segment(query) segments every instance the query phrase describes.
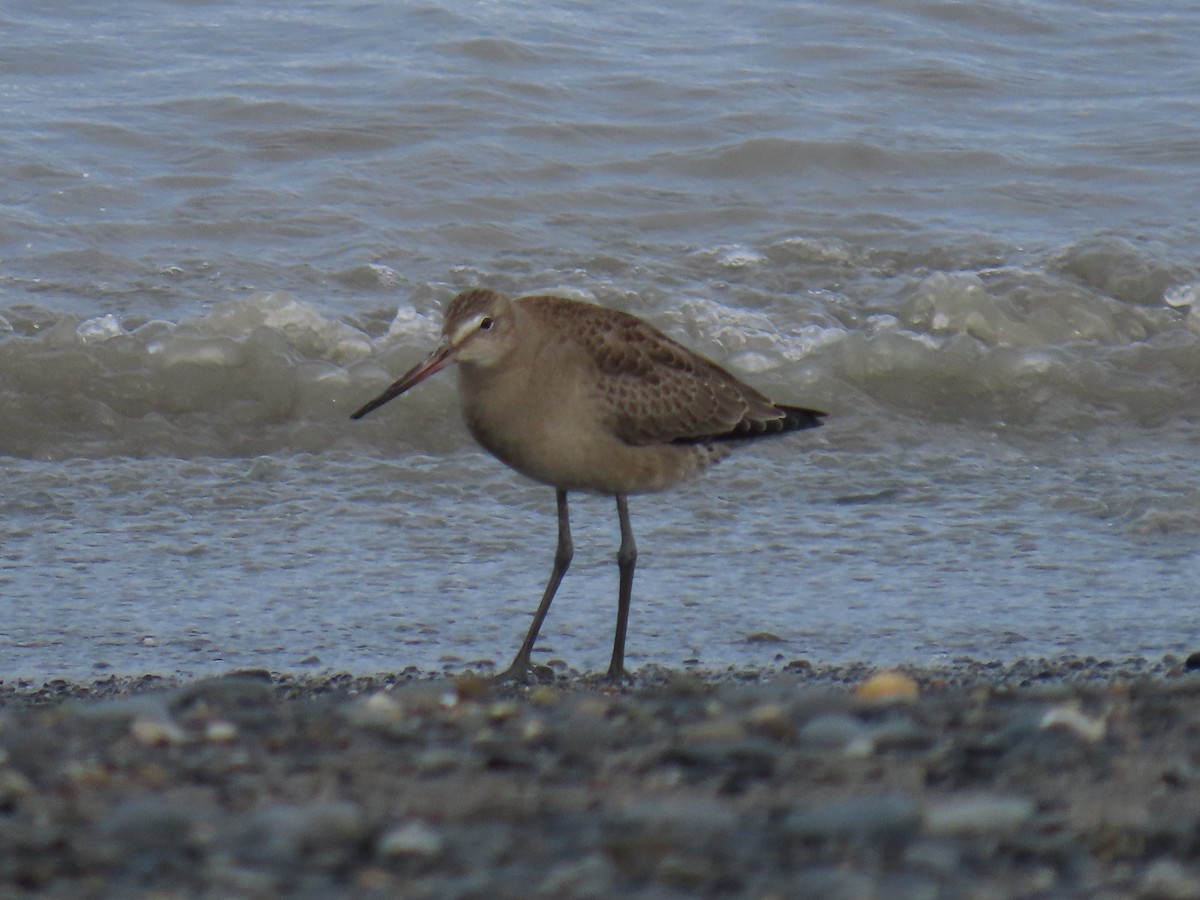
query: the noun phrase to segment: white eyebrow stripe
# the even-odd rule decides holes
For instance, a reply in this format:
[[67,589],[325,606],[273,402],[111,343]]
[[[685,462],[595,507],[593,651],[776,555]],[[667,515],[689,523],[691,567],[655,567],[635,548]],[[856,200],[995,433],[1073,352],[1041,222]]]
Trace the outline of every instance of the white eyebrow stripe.
[[480,313],[462,323],[451,333],[450,337],[452,345],[457,345],[463,341],[471,334],[478,330],[482,321],[490,316],[484,313]]

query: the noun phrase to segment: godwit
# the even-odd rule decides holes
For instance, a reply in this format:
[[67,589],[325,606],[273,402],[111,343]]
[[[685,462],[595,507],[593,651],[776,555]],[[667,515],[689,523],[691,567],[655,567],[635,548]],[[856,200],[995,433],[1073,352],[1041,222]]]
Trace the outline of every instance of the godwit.
[[628,495],[660,490],[695,474],[728,454],[730,443],[819,426],[825,412],[774,403],[714,363],[689,350],[639,318],[617,310],[556,296],[529,296],[514,300],[496,291],[475,288],[457,295],[446,310],[440,343],[429,356],[350,417],[361,418],[452,363],[458,363],[458,391],[465,424],[479,444],[514,470],[557,489],[558,539],[551,575],[526,637],[510,667],[496,678],[530,680],[534,643],[573,554],[567,497],[570,490],[614,495],[622,538],[618,554],[619,596],[613,651],[607,678],[625,679],[624,649],[637,551],[628,515]]

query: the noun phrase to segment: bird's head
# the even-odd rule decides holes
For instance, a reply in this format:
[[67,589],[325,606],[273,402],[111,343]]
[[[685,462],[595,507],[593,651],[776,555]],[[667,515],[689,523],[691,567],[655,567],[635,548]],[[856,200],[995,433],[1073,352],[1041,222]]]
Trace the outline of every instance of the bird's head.
[[516,313],[513,301],[501,292],[485,289],[475,289],[461,293],[452,300],[445,313],[441,341],[429,355],[377,397],[352,414],[351,419],[359,419],[398,396],[454,362],[483,367],[496,363],[508,353],[513,344]]
[[501,292],[485,289],[477,289],[460,293],[448,306],[444,319],[442,346],[446,347],[453,361],[486,367],[506,355],[512,345],[515,320],[515,308],[512,300]]

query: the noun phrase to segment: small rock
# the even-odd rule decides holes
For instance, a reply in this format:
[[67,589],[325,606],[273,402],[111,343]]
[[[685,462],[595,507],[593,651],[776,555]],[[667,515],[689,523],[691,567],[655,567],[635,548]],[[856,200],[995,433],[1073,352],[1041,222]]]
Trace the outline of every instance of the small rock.
[[611,722],[596,717],[574,714],[564,721],[560,721],[548,728],[548,734],[552,735],[563,756],[571,759],[584,760],[596,758],[617,745],[620,739],[620,732]]
[[683,745],[738,740],[745,737],[746,731],[742,723],[731,717],[724,717],[679,728],[678,735]]
[[1165,783],[1175,787],[1181,787],[1195,782],[1200,776],[1200,769],[1187,758],[1179,758],[1164,767],[1161,777]]
[[427,823],[421,820],[414,820],[384,833],[380,838],[377,845],[377,852],[383,857],[433,857],[441,854],[445,843],[443,837]]
[[349,709],[349,717],[351,721],[362,727],[401,741],[412,739],[419,734],[421,723],[417,717],[409,715],[405,704],[390,693],[377,692],[358,702]]
[[182,744],[186,739],[186,734],[181,727],[168,719],[154,718],[138,718],[130,724],[130,735],[138,742],[148,746],[169,746]]
[[529,703],[538,706],[547,707],[555,705],[561,700],[561,692],[552,687],[540,685],[531,690],[528,696]]
[[2,728],[0,732],[0,739],[3,743],[0,752],[5,767],[10,768],[35,781],[53,771],[66,753],[66,749],[61,739],[42,730]]
[[485,699],[491,695],[492,689],[491,682],[473,673],[467,673],[455,679],[454,686],[457,698],[462,701],[476,701]]
[[784,639],[775,633],[764,631],[747,633],[744,639],[746,643],[783,643]]
[[29,795],[33,790],[33,785],[23,774],[18,771],[0,767],[0,809],[11,809],[14,804],[23,797]]
[[172,717],[161,695],[144,695],[108,699],[94,703],[79,701],[64,708],[90,726],[98,726],[105,732],[110,732],[113,739],[128,733],[130,727],[134,721],[169,721]]
[[914,842],[904,852],[903,861],[909,867],[944,877],[956,874],[961,864],[963,856],[962,846],[953,841],[934,839],[923,839]]
[[331,870],[343,868],[358,858],[363,848],[366,831],[361,813],[354,804],[342,801],[328,801],[302,806],[280,805],[260,809],[248,816],[240,829],[233,829],[228,836],[234,857],[284,870],[294,867]]
[[173,872],[182,874],[190,870],[194,864],[192,853],[195,827],[187,810],[158,799],[126,801],[109,812],[98,824],[99,851],[111,864],[137,877]]
[[930,746],[935,740],[935,736],[929,729],[922,727],[907,715],[890,716],[872,728],[870,735],[876,750],[923,748]]
[[848,871],[829,867],[820,867],[803,871],[796,878],[792,889],[794,897],[819,898],[823,900],[879,900],[880,895],[876,888],[875,879],[864,873]]
[[369,695],[358,705],[359,720],[377,720],[396,721],[404,717],[404,707],[391,693],[380,691]]
[[784,821],[785,830],[798,837],[809,839],[840,839],[864,843],[881,842],[902,842],[914,835],[922,817],[913,798],[900,794],[884,794],[835,801],[822,806],[792,813]]
[[238,729],[234,723],[221,719],[214,719],[207,723],[205,730],[205,740],[214,743],[229,743],[237,739]]
[[415,768],[422,776],[439,776],[462,770],[471,771],[478,763],[478,759],[474,754],[460,749],[435,747],[430,749],[421,751],[415,754],[412,759]]
[[1002,729],[996,736],[994,746],[1003,751],[1003,760],[1006,767],[1017,769],[1036,767],[1048,773],[1068,771],[1086,765],[1095,765],[1097,760],[1103,758],[1105,750],[1102,743],[1088,741],[1075,730],[1064,727],[1052,727],[1022,734],[1017,730]]
[[668,840],[674,846],[700,847],[715,839],[723,840],[737,832],[738,816],[727,804],[705,798],[663,797],[652,800],[636,801],[622,809],[621,820],[625,825],[654,835],[659,839]]
[[781,741],[793,738],[796,733],[796,728],[792,719],[782,705],[777,703],[766,703],[754,707],[746,714],[745,721],[747,726],[755,731]]
[[1086,741],[1094,743],[1104,738],[1107,728],[1106,719],[1088,716],[1074,706],[1063,705],[1049,708],[1041,718],[1039,726],[1042,730],[1057,727],[1065,728]]
[[520,736],[523,741],[532,743],[540,740],[546,735],[546,725],[544,720],[537,717],[526,719],[521,727]]
[[261,707],[271,704],[275,698],[275,690],[268,673],[257,670],[247,670],[242,672],[202,680],[185,686],[178,693],[176,703],[177,707],[184,709],[201,704],[226,710]]
[[839,752],[856,757],[868,756],[875,748],[871,731],[859,718],[845,714],[834,713],[815,717],[806,723],[799,731],[798,738],[801,745],[824,751]]
[[549,871],[535,891],[536,896],[551,897],[594,898],[605,900],[615,895],[613,880],[616,868],[605,856],[598,853],[591,853],[579,859],[559,864]]
[[522,705],[513,701],[507,700],[491,703],[487,709],[487,718],[494,722],[501,722],[518,717],[522,711]]
[[1151,864],[1143,875],[1141,892],[1139,896],[1156,900],[1193,900],[1200,895],[1200,877],[1190,873],[1178,861],[1168,858],[1160,858]]
[[109,770],[97,761],[70,761],[63,766],[62,773],[65,778],[85,789],[107,787],[111,782],[112,778]]
[[891,670],[874,674],[858,685],[855,691],[856,697],[867,702],[882,704],[900,702],[913,702],[919,698],[919,687],[914,679],[901,671]]
[[1011,833],[1029,820],[1034,815],[1034,804],[1027,798],[982,794],[948,798],[932,802],[925,809],[923,826],[926,834],[937,836],[964,836]]

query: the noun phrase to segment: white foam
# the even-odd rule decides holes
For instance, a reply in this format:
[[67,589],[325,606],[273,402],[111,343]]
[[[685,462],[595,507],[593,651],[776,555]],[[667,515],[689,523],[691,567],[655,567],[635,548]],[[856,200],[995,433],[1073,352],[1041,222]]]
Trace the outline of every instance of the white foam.
[[156,340],[147,345],[147,352],[155,357],[163,367],[172,367],[186,364],[216,368],[237,366],[245,363],[246,355],[242,345],[226,337],[208,337],[182,336],[163,340]]
[[246,338],[261,327],[281,334],[290,345],[308,357],[328,360],[343,365],[370,355],[373,347],[368,336],[347,324],[326,318],[314,307],[298,300],[287,292],[257,292],[244,300],[230,301],[219,305],[204,316],[188,320],[187,325],[193,330],[231,337]]
[[410,338],[422,343],[432,343],[436,338],[440,329],[438,324],[432,317],[420,313],[411,306],[401,306],[397,311],[388,329],[385,340],[408,339]]
[[782,255],[804,263],[838,267],[848,267],[854,264],[854,256],[849,246],[844,242],[834,238],[815,238],[793,237],[778,241],[771,246],[771,258],[775,259]]
[[1109,342],[1142,339],[1146,333],[1147,325],[1140,311],[1118,301],[1090,294],[1046,280],[1015,274],[1010,277],[1014,285],[993,290],[976,274],[971,272],[939,272],[924,278],[901,304],[901,320],[916,332],[939,337],[967,335],[992,346],[1010,345],[1031,347],[1044,346],[1079,340]]
[[76,328],[76,334],[85,343],[100,343],[128,334],[119,319],[112,313],[88,319],[80,323]]
[[402,278],[396,270],[389,266],[377,263],[370,263],[366,268],[376,275],[379,287],[398,287],[402,282]]
[[1194,307],[1200,300],[1200,282],[1175,286],[1167,290],[1164,295],[1164,299],[1167,304],[1175,308]]
[[778,366],[778,359],[770,355],[755,351],[746,351],[732,355],[729,361],[734,368],[742,371],[751,373],[767,371]]
[[696,252],[695,257],[711,260],[721,266],[728,268],[741,268],[765,261],[766,257],[757,251],[739,244],[731,244],[707,248]]

